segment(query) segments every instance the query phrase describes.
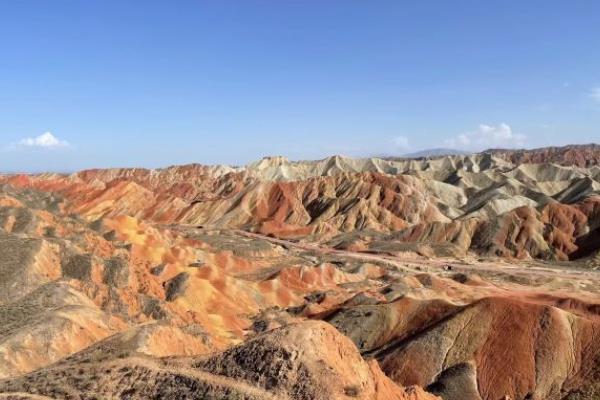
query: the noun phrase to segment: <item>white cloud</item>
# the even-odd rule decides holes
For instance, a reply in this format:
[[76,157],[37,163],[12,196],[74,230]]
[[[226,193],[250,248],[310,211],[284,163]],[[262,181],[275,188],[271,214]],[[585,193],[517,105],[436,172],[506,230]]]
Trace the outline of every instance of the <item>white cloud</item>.
[[49,149],[66,148],[70,148],[71,146],[68,142],[57,138],[51,132],[46,132],[34,138],[29,137],[21,140],[17,142],[10,145],[9,148],[16,149],[30,148]]
[[401,150],[406,150],[410,149],[410,146],[408,138],[404,136],[398,136],[394,138],[394,143],[397,148]]
[[590,97],[597,102],[600,102],[600,87],[595,87],[593,88],[592,88],[589,94]]
[[519,147],[524,145],[526,141],[526,136],[521,134],[514,133],[511,127],[504,122],[496,126],[480,124],[477,130],[463,133],[449,139],[445,139],[445,145],[449,147],[467,150],[474,150],[479,151],[491,148]]

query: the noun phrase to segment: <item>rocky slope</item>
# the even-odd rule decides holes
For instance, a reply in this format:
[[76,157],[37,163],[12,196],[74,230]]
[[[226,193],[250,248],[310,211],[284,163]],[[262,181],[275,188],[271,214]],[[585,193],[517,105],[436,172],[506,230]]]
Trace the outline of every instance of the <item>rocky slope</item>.
[[331,243],[336,246],[367,249],[371,251],[410,251],[428,255],[445,255],[462,256],[472,253],[489,256],[554,260],[571,260],[589,257],[598,249],[593,240],[600,225],[600,168],[595,162],[600,153],[598,145],[520,151],[500,151],[469,155],[414,159],[351,159],[338,156],[318,161],[291,162],[281,157],[267,158],[244,167],[209,167],[193,165],[154,170],[131,169],[91,170],[70,175],[4,176],[0,180],[12,186],[35,189],[58,194],[68,200],[66,211],[80,215],[88,220],[121,215],[128,215],[148,221],[247,230],[276,236]]
[[311,162],[292,162],[277,156],[243,167],[178,166],[157,170],[131,169],[91,170],[69,175],[0,175],[0,398],[270,398],[453,399],[596,399],[600,394],[600,263],[600,201],[598,165],[579,162],[579,150],[587,160],[594,160],[597,146],[402,160],[330,158]]
[[321,322],[303,322],[270,331],[222,353],[202,358],[156,360],[135,352],[120,352],[117,357],[106,356],[114,352],[113,343],[105,341],[62,362],[25,376],[2,383],[8,391],[16,393],[30,392],[47,396],[59,397],[152,399],[181,398],[240,399],[295,399],[304,400],[348,399],[433,400],[438,398],[416,387],[403,388],[394,383],[382,373],[375,361],[367,362],[363,360],[353,343],[328,324]]
[[[507,395],[511,398],[572,399],[584,392],[587,396],[598,395],[600,371],[600,322],[597,305],[578,308],[581,303],[569,298],[554,297],[523,298],[509,297],[487,297],[461,307],[431,301],[414,304],[403,299],[381,307],[363,306],[344,309],[329,321],[360,345],[365,353],[379,360],[383,371],[397,383],[421,385],[445,399],[497,399]],[[407,336],[414,328],[424,326],[417,334]]]

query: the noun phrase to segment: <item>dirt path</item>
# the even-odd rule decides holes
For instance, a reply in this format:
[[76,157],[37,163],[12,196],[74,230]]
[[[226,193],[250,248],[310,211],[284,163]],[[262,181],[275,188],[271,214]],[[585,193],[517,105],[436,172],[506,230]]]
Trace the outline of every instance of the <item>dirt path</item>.
[[8,392],[6,393],[0,393],[0,400],[53,400],[52,398],[40,395],[22,392]]
[[205,382],[218,387],[227,388],[231,388],[250,396],[266,400],[287,400],[288,398],[280,394],[276,395],[259,387],[251,385],[241,380],[214,374],[198,369],[188,368],[183,366],[165,365],[161,365],[155,361],[145,358],[133,358],[122,362],[132,367],[140,365],[155,372],[159,372],[166,371],[170,373],[175,373]]
[[289,241],[260,234],[241,230],[233,230],[236,234],[250,238],[259,239],[290,248],[294,248],[306,251],[312,251],[322,254],[328,254],[365,261],[382,262],[391,264],[401,268],[414,268],[416,273],[421,267],[433,267],[443,271],[447,265],[451,265],[452,271],[461,272],[470,272],[477,271],[497,273],[501,272],[522,274],[553,278],[553,277],[600,280],[600,273],[595,271],[587,271],[568,269],[558,266],[552,268],[548,267],[514,265],[503,262],[486,262],[466,263],[460,260],[438,259],[426,260],[422,259],[398,257],[385,254],[374,254],[335,249],[314,244]]

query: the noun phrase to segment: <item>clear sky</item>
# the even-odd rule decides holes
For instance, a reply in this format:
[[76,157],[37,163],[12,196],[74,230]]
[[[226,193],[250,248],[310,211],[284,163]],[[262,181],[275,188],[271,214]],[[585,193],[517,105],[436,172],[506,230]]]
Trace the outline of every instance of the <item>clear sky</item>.
[[227,0],[203,1],[100,1],[0,1],[0,171],[70,170],[93,167],[124,166],[156,167],[189,162],[243,164],[266,155],[284,155],[292,159],[311,159],[339,153],[351,156],[396,155],[425,148],[452,147],[474,150],[490,147],[529,147],[600,141],[600,1],[366,1],[362,0],[276,1]]

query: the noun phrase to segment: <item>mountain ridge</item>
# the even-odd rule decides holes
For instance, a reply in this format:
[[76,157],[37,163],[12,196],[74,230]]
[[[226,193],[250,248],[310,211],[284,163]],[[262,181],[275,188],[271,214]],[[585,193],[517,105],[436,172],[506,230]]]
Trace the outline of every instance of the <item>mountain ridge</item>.
[[[354,159],[338,155],[315,161],[292,162],[282,157],[265,158],[243,167],[188,165],[156,169],[92,169],[71,174],[1,175],[0,183],[0,398],[174,398],[178,397],[272,399],[347,398],[415,400],[549,399],[594,400],[600,392],[600,242],[600,169],[597,164],[580,166],[580,160],[599,149],[587,147],[580,156],[572,148],[525,154],[481,154],[413,160]],[[542,153],[548,162],[533,163]]]

